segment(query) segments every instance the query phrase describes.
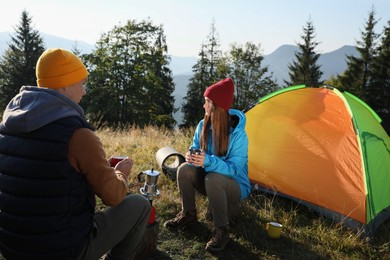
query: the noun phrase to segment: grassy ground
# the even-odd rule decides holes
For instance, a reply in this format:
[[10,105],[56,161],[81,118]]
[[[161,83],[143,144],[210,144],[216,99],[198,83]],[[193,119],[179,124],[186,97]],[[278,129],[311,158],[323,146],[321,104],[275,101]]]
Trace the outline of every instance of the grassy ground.
[[[211,236],[212,223],[205,220],[207,202],[204,197],[197,197],[198,204],[199,224],[185,230],[171,231],[163,227],[164,221],[175,216],[180,209],[180,201],[176,183],[162,173],[158,179],[158,187],[161,195],[153,201],[157,211],[157,218],[159,226],[157,249],[150,259],[390,259],[390,220],[381,226],[373,239],[364,239],[354,232],[321,216],[307,208],[292,201],[270,195],[257,192],[253,192],[247,200],[243,202],[237,214],[236,221],[232,227],[231,240],[225,250],[218,254],[211,254],[204,250],[205,245]],[[158,150],[165,146],[171,146],[184,155],[192,140],[193,129],[185,131],[170,131],[149,127],[145,129],[132,128],[128,131],[119,131],[103,130],[96,132],[102,141],[108,157],[112,155],[127,155],[133,158],[134,162],[133,172],[130,179],[130,192],[137,193],[144,183],[138,183],[136,175],[140,172],[153,168],[160,171],[155,155]],[[276,240],[268,238],[263,225],[270,221],[276,221],[284,224],[281,238]],[[100,204],[100,208],[105,207]]]
[[[236,217],[236,221],[232,227],[232,239],[225,250],[218,254],[211,254],[204,250],[205,245],[211,236],[212,223],[205,219],[207,203],[204,197],[197,196],[198,204],[199,224],[185,230],[172,231],[163,227],[163,222],[175,216],[180,209],[180,201],[176,183],[162,173],[157,181],[161,195],[153,201],[157,209],[159,229],[157,249],[151,259],[158,259],[390,259],[390,220],[381,226],[373,239],[361,238],[357,233],[346,228],[341,223],[334,223],[303,206],[289,200],[254,191],[250,196],[241,206]],[[108,156],[123,154],[131,156],[134,160],[134,168],[130,188],[131,192],[139,193],[139,189],[144,183],[138,183],[136,173],[153,168],[160,171],[155,156],[157,151],[164,146],[171,146],[183,155],[191,143],[193,130],[181,131],[168,131],[150,127],[143,130],[135,128],[124,132],[99,131],[98,134],[104,144]],[[267,237],[264,227],[268,221],[276,221],[284,224],[281,238],[276,240]]]

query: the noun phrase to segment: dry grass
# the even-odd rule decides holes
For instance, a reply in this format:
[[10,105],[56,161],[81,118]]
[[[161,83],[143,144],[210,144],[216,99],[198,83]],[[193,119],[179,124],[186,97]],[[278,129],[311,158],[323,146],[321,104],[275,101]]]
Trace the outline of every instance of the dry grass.
[[[131,180],[134,185],[130,186],[138,188],[138,186],[136,175],[140,172],[147,170],[155,169],[158,171],[162,171],[160,170],[156,160],[156,154],[159,149],[166,146],[173,147],[180,153],[184,154],[188,147],[192,141],[193,130],[180,131],[176,130],[159,129],[151,126],[141,129],[137,127],[133,127],[126,131],[114,131],[107,129],[98,131],[97,134],[102,142],[107,155],[107,158],[113,155],[125,155],[131,157],[133,160],[133,167]],[[158,178],[159,186],[172,185],[172,181],[164,176]]]
[[[390,259],[390,222],[383,224],[373,239],[363,239],[357,234],[338,223],[334,223],[307,208],[292,201],[253,191],[249,198],[242,205],[238,214],[237,221],[232,228],[232,240],[224,251],[217,255],[211,254],[203,249],[210,237],[212,224],[205,220],[207,202],[204,197],[197,197],[200,222],[194,227],[176,232],[168,230],[162,226],[166,219],[172,218],[180,209],[180,201],[176,183],[162,173],[158,180],[158,185],[161,195],[154,201],[157,211],[160,228],[157,250],[153,259]],[[135,177],[138,172],[153,168],[160,171],[155,156],[157,151],[164,146],[169,146],[184,154],[192,142],[193,129],[182,131],[176,130],[172,131],[150,127],[144,129],[134,128],[120,132],[108,130],[97,131],[107,152],[107,156],[124,154],[132,157],[134,161],[131,192],[139,192],[140,184]],[[263,226],[269,221],[278,221],[284,224],[282,236],[279,240],[268,239]]]
[[[212,224],[205,220],[207,202],[204,197],[197,197],[197,202],[200,220],[197,225],[186,230],[176,231],[170,231],[163,227],[164,221],[175,216],[180,209],[180,201],[176,183],[162,173],[158,180],[158,185],[161,195],[153,201],[157,209],[159,229],[157,250],[152,259],[390,259],[390,220],[382,225],[373,239],[362,239],[357,234],[338,223],[334,223],[303,206],[289,200],[254,191],[246,201],[242,204],[235,223],[232,227],[232,239],[225,250],[217,255],[211,254],[203,249],[210,237]],[[157,151],[164,146],[171,146],[183,155],[190,145],[194,129],[172,131],[150,127],[142,129],[134,127],[126,131],[98,130],[97,134],[101,139],[108,157],[112,155],[126,155],[133,158],[134,164],[132,174],[130,178],[130,192],[139,194],[139,189],[143,184],[138,182],[136,175],[140,172],[153,168],[160,171],[155,156]],[[274,240],[267,237],[264,226],[268,221],[278,221],[284,225],[281,239]]]

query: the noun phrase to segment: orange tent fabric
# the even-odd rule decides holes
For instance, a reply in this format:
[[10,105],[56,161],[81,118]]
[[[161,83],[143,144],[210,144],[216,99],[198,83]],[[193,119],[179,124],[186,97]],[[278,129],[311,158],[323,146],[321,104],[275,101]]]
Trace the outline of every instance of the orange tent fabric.
[[366,192],[364,178],[364,172],[359,141],[353,125],[351,112],[340,92],[324,88],[312,88],[296,87],[294,91],[275,95],[262,101],[246,113],[247,119],[246,129],[249,141],[249,160],[248,164],[250,181],[261,186],[312,204],[325,208],[363,223],[366,223]]

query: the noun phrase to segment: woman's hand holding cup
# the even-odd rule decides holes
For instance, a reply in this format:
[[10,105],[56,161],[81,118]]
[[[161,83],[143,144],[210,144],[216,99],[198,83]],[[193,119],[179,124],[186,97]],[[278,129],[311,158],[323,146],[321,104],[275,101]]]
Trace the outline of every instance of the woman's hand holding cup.
[[202,167],[204,163],[205,158],[205,154],[200,149],[192,148],[186,153],[186,161],[191,164],[200,167]]

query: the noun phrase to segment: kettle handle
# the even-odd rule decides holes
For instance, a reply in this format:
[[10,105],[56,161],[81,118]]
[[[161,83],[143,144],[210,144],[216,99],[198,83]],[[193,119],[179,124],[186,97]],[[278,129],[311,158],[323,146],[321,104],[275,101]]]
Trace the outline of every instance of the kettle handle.
[[140,172],[137,176],[138,181],[140,182],[144,182],[145,180],[145,173],[144,172]]

